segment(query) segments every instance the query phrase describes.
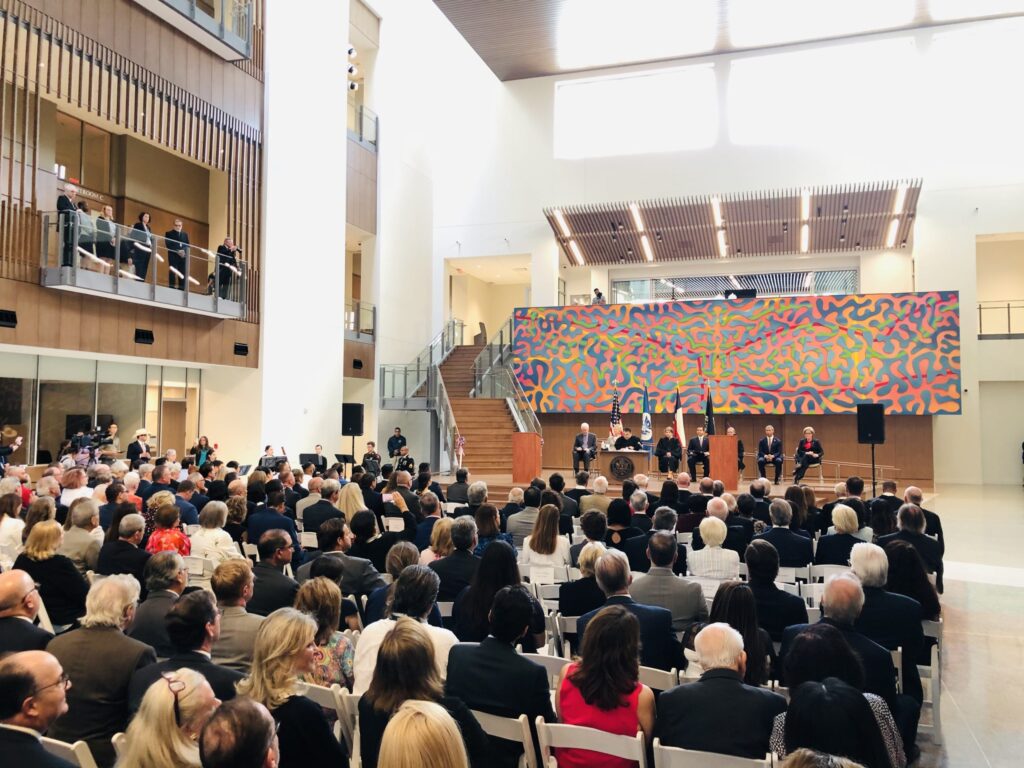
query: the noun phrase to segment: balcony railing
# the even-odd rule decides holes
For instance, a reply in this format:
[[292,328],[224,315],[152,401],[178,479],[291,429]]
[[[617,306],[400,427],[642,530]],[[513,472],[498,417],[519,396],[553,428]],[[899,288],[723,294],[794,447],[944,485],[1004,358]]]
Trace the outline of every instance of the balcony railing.
[[1024,300],[1006,300],[1004,301],[984,301],[978,303],[978,336],[984,338],[1004,338],[1020,336],[1024,336]]
[[219,254],[193,244],[181,251],[177,243],[156,235],[103,220],[95,219],[83,212],[42,213],[41,282],[44,286],[114,297],[134,302],[149,302],[182,310],[236,319],[247,319],[250,290],[259,285],[257,277],[249,264],[234,255]]
[[367,302],[357,301],[347,301],[345,305],[345,337],[357,341],[365,341],[372,342],[375,335],[375,321],[376,317],[375,306]]
[[251,0],[136,0],[137,3],[228,60],[251,57],[252,49],[253,7]]
[[462,344],[464,325],[460,319],[448,320],[443,330],[408,364],[381,364],[379,371],[381,408],[401,410],[434,410],[436,406],[436,389],[437,369],[455,347]]
[[347,116],[347,129],[350,136],[354,139],[376,151],[378,143],[378,136],[379,118],[373,111],[362,106],[349,102]]

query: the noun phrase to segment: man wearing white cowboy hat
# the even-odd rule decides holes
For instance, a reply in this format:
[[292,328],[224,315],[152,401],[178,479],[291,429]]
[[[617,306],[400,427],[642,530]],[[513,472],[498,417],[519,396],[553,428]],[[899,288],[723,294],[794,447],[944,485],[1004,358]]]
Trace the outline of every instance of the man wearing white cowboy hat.
[[151,448],[146,442],[149,436],[148,429],[141,428],[135,431],[135,440],[127,447],[126,458],[130,463],[139,460],[149,460],[151,457]]

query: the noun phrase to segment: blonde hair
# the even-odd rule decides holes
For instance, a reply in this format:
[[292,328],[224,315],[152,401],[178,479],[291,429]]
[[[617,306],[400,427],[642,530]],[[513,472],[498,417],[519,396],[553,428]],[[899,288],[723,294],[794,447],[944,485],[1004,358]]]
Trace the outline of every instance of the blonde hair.
[[[201,694],[204,687],[211,688],[202,674],[187,668],[165,673],[151,684],[143,697],[139,710],[127,729],[127,749],[116,764],[117,768],[193,768],[201,763],[198,742],[188,737],[184,729],[194,723],[203,714],[204,706],[207,702]],[[175,701],[180,714],[181,726],[175,720]],[[193,730],[198,734],[202,724],[198,722]]]
[[441,705],[432,702],[417,700],[407,700],[392,717],[384,731],[378,761],[378,768],[468,768],[468,759],[461,732],[453,719]]
[[707,517],[699,524],[699,530],[701,537],[705,544],[709,547],[721,546],[726,538],[727,532],[727,526],[722,520],[716,517]]
[[146,507],[149,512],[155,515],[158,510],[163,506],[168,505],[175,506],[175,498],[173,493],[169,491],[160,491],[150,496],[146,503]]
[[833,507],[832,514],[832,520],[837,534],[854,534],[859,528],[859,523],[856,511],[847,505],[843,504],[837,504]]
[[83,487],[87,484],[87,475],[85,470],[77,467],[66,471],[63,475],[61,483],[64,489],[75,489]]
[[439,559],[448,556],[454,549],[451,533],[453,522],[452,518],[442,518],[434,524],[431,532],[430,541],[430,548]]
[[236,685],[238,694],[248,696],[273,711],[299,692],[298,678],[295,669],[295,656],[309,644],[315,642],[317,624],[313,618],[292,608],[285,607],[274,611],[261,624],[256,634],[250,674]]
[[578,568],[583,576],[588,577],[594,576],[596,562],[607,550],[606,546],[600,542],[590,542],[583,547],[578,556]]
[[39,561],[49,559],[54,556],[61,545],[63,537],[63,529],[56,520],[45,520],[39,522],[33,527],[26,540],[24,552],[30,559]]
[[806,435],[809,431],[812,435],[815,434],[815,430],[812,427],[808,426],[803,429],[802,433]]
[[350,482],[345,485],[341,490],[339,498],[336,507],[346,516],[346,520],[350,521],[357,512],[366,510],[367,508],[362,495],[362,491],[358,484]]

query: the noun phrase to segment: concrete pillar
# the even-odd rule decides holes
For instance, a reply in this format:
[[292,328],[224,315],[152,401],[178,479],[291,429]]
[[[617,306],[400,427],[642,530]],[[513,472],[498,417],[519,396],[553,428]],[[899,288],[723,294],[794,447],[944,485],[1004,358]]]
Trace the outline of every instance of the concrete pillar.
[[556,306],[558,302],[558,281],[560,270],[560,254],[556,241],[551,237],[532,251],[531,256],[531,292],[530,301],[532,306]]

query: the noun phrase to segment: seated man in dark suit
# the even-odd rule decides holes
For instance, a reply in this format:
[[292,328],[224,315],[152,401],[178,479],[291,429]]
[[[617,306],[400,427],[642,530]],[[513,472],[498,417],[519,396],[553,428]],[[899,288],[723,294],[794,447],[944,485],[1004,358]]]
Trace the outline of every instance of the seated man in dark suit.
[[279,608],[292,606],[299,587],[298,583],[283,573],[284,565],[291,561],[293,545],[287,531],[278,529],[264,532],[257,545],[260,560],[253,567],[254,585],[252,598],[246,607],[249,613],[266,616]]
[[790,524],[792,520],[792,509],[789,503],[783,499],[775,499],[770,505],[770,515],[772,519],[772,528],[759,535],[754,537],[754,540],[762,539],[772,544],[778,552],[781,567],[790,567],[801,568],[811,563],[813,559],[813,547],[811,539],[805,536],[801,536],[790,529]]
[[583,471],[589,471],[590,465],[597,453],[597,441],[596,436],[589,432],[589,425],[585,422],[580,425],[581,432],[575,436],[572,450],[573,466],[573,471],[578,473],[580,463],[583,463]]
[[[911,486],[906,489],[904,497],[904,502],[908,504],[912,504],[920,508],[922,513],[925,517],[926,525],[924,533],[928,536],[937,538],[940,554],[944,555],[945,544],[941,521],[937,514],[922,507],[923,497],[923,493],[919,487]],[[898,516],[899,505],[894,512]]]
[[749,487],[749,493],[753,497],[755,504],[752,514],[753,520],[759,520],[768,525],[772,524],[769,511],[770,503],[769,493],[770,495],[771,485],[766,478],[759,478],[752,481]]
[[690,495],[687,501],[688,509],[690,513],[696,513],[702,516],[706,513],[708,501],[713,497],[714,482],[711,478],[705,477],[698,482],[698,493]]
[[663,745],[748,758],[763,758],[768,751],[775,716],[786,710],[786,701],[782,696],[766,689],[744,684],[747,654],[744,649],[742,635],[727,624],[715,623],[707,626],[698,633],[694,641],[695,650],[705,671],[698,681],[676,687],[661,694],[658,700],[656,735]]
[[[303,562],[303,555],[294,521],[285,514],[286,510],[283,491],[278,490],[269,493],[266,505],[260,505],[255,512],[250,513],[247,519],[248,542],[259,542],[267,531],[274,530],[284,530],[290,538],[292,551],[290,559],[294,567]],[[305,526],[307,530],[318,530],[312,527],[313,521],[310,517],[310,511],[317,505],[313,505],[305,510]]]
[[745,561],[748,571],[747,583],[754,596],[759,626],[768,632],[773,642],[780,642],[786,627],[795,624],[806,624],[808,619],[806,602],[800,597],[778,588],[775,583],[779,568],[779,556],[774,546],[762,539],[754,539],[745,551]]
[[134,620],[126,633],[130,637],[152,647],[159,658],[166,658],[173,654],[174,649],[167,634],[165,619],[172,606],[176,603],[188,583],[188,571],[181,556],[175,552],[168,551],[152,554],[145,567],[146,586],[149,596],[137,607]]
[[355,539],[349,526],[340,519],[336,518],[326,521],[317,532],[317,538],[320,555],[295,571],[295,577],[299,585],[316,576],[325,565],[325,559],[330,559],[340,565],[340,575],[337,580],[344,595],[351,596],[367,595],[385,584],[373,563],[368,559],[350,554]]
[[459,468],[456,472],[456,481],[448,486],[447,495],[448,502],[455,502],[464,504],[468,502],[468,492],[469,486],[468,482],[469,472],[466,468]]
[[453,550],[448,556],[431,562],[428,567],[439,575],[440,585],[437,600],[443,602],[452,602],[464,588],[468,586],[479,566],[480,558],[472,554],[477,544],[477,530],[475,520],[467,516],[462,516],[454,520],[451,531]]
[[566,492],[566,495],[573,499],[579,504],[580,499],[585,496],[590,494],[586,487],[590,479],[589,472],[581,471],[575,474],[576,487]]
[[0,700],[0,751],[4,765],[13,766],[31,766],[35,768],[71,768],[73,764],[61,758],[49,754],[42,745],[40,737],[47,732],[54,721],[69,710],[66,698],[67,684],[63,667],[53,655],[41,650],[14,653],[0,660],[0,689],[4,692]]
[[571,520],[580,517],[579,506],[577,501],[564,493],[565,485],[565,481],[563,477],[560,473],[553,473],[548,480],[550,489],[558,495],[561,501],[561,514],[563,518],[569,518],[570,522],[570,534],[572,530]]
[[223,701],[233,698],[235,694],[235,684],[243,677],[242,673],[213,663],[210,659],[211,649],[220,636],[220,617],[215,599],[211,593],[205,590],[196,590],[182,597],[169,611],[166,618],[167,633],[176,652],[167,660],[141,668],[133,674],[129,689],[129,708],[136,713],[148,688],[163,675],[181,668],[191,669],[202,674],[213,690],[215,696]]
[[145,584],[144,569],[151,555],[140,547],[145,531],[145,520],[142,515],[135,513],[123,516],[118,527],[118,539],[104,543],[100,550],[97,562],[96,573],[104,575],[123,573],[133,575],[141,584]]
[[773,425],[766,425],[765,430],[765,436],[760,438],[757,449],[757,464],[760,478],[766,478],[765,468],[770,463],[774,468],[774,484],[780,484],[784,457],[784,450],[781,440],[775,436],[775,431]]
[[[678,667],[680,663],[680,649],[672,628],[672,614],[667,609],[639,604],[629,596],[629,587],[632,580],[627,556],[619,550],[610,550],[598,559],[595,570],[596,579],[606,597],[605,605],[623,605],[638,618],[640,625],[641,651],[641,665],[667,670]],[[586,624],[597,614],[596,609],[580,617],[577,624],[577,631],[581,635],[585,632]]]
[[897,520],[899,527],[899,531],[880,538],[877,543],[883,548],[888,541],[899,540],[908,542],[918,551],[928,572],[936,574],[936,588],[940,595],[943,591],[943,567],[942,552],[938,542],[930,537],[924,532],[926,527],[925,517],[920,507],[912,504],[904,504],[899,511]]
[[709,442],[702,426],[698,426],[694,437],[689,440],[686,451],[689,474],[695,478],[697,464],[701,463],[703,467],[703,476],[706,480],[710,470]]
[[32,577],[25,571],[15,569],[0,573],[0,655],[25,651],[45,649],[53,634],[34,624],[40,605],[40,598]]
[[[648,572],[651,566],[647,553],[647,545],[653,532],[666,531],[675,535],[678,521],[678,516],[674,508],[662,506],[655,511],[652,523],[652,529],[644,535],[627,539],[620,548],[628,556],[631,572]],[[686,576],[686,545],[677,543],[677,558],[672,567],[673,573],[679,576]]]
[[[449,654],[445,689],[446,695],[460,699],[471,709],[505,717],[515,717],[526,714],[533,730],[536,717],[541,716],[548,722],[554,722],[547,670],[516,652],[514,645],[529,631],[532,614],[532,600],[524,585],[502,587],[495,596],[490,614],[490,635],[479,643],[461,643],[453,646]],[[493,765],[515,768],[523,751],[522,744],[492,737]]]
[[[884,503],[894,517],[905,500],[896,495],[897,489],[897,483],[893,480],[883,480],[882,485],[882,494],[875,499]],[[910,491],[909,487],[906,491]]]

